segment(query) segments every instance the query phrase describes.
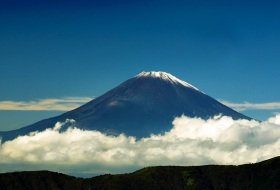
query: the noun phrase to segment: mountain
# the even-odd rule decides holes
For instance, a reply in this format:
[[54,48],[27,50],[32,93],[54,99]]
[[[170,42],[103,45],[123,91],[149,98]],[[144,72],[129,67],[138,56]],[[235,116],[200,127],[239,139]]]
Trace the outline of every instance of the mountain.
[[5,132],[0,132],[3,141],[15,138],[16,136],[27,134],[33,131],[40,131],[54,126],[56,122],[68,119],[75,119],[77,127],[90,130],[98,130],[110,134],[116,134],[123,133],[134,136],[138,138],[150,136],[151,133],[155,134],[162,133],[169,130],[172,126],[172,120],[177,116],[185,115],[192,117],[198,117],[206,119],[219,114],[229,116],[235,119],[251,119],[226,106],[200,91],[195,87],[165,72],[141,72],[140,74],[124,82],[118,86],[95,99],[78,108],[63,114],[59,116],[43,120],[36,123],[16,130]]
[[109,174],[86,179],[73,177],[53,172],[45,171],[19,172],[0,174],[0,190],[58,190],[56,189],[65,190],[136,190],[210,190],[280,190],[280,157],[276,157],[256,164],[249,164],[237,166],[207,165],[209,166],[192,166],[188,167],[180,166],[165,166],[144,168],[133,173],[127,174],[111,175]]

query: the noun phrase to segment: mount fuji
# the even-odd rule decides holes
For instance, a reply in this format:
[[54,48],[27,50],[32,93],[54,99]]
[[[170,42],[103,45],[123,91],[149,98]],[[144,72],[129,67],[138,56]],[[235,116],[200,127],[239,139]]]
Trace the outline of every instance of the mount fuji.
[[75,120],[78,128],[89,130],[97,130],[112,135],[116,135],[122,133],[139,138],[147,137],[151,134],[157,134],[165,132],[171,129],[173,119],[178,116],[185,115],[191,117],[199,117],[205,119],[219,115],[231,116],[234,119],[252,119],[242,114],[237,112],[214,99],[202,92],[197,88],[186,82],[181,80],[170,74],[165,72],[143,72],[128,80],[111,90],[87,103],[78,108],[55,117],[43,120],[28,126],[12,131],[0,132],[3,142],[31,132],[43,130],[54,126],[56,122],[61,122],[71,118]]

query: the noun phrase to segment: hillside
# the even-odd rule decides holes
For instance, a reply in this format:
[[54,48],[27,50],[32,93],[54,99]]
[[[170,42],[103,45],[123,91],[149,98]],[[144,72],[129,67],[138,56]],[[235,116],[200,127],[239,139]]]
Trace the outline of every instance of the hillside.
[[189,190],[187,189],[196,190],[240,190],[244,189],[249,190],[280,190],[280,156],[272,159],[255,164],[251,164],[236,166],[220,166],[216,165],[183,167],[181,166],[164,166],[144,168],[133,173],[129,174],[109,175],[109,174],[86,179],[77,178],[53,172],[45,171],[23,172],[19,172],[0,174],[0,190],[54,190],[79,190],[77,189],[86,190],[157,190]]

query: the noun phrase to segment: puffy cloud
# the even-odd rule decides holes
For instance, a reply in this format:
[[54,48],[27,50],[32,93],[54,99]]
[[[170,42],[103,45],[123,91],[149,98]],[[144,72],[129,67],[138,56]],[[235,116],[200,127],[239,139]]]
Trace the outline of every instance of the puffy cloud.
[[252,103],[248,102],[238,103],[227,101],[222,100],[221,102],[226,105],[238,111],[253,110],[276,110],[280,109],[280,102],[276,102],[258,103]]
[[[118,136],[109,136],[97,131],[87,131],[76,128],[74,120],[68,120],[63,123],[58,123],[53,127],[41,132],[37,132],[8,141],[2,144],[0,148],[0,167],[2,171],[40,169],[48,169],[76,175],[91,175],[110,172],[114,173],[119,172],[127,172],[141,167],[157,165],[192,165],[215,164],[237,164],[250,163],[259,161],[280,155],[280,115],[276,115],[263,122],[244,120],[235,120],[226,116],[219,116],[206,120],[198,118],[191,118],[184,116],[176,118],[173,122],[173,128],[164,134],[159,135],[155,135],[137,140],[133,137],[129,137],[122,134]],[[73,125],[65,131],[60,131],[61,126],[67,124]]]
[[68,111],[76,108],[87,102],[88,102],[93,99],[92,98],[86,97],[64,97],[66,98],[50,99],[44,99],[33,101],[0,101],[0,110],[14,110],[29,111],[33,110],[42,111],[42,110],[49,111]]

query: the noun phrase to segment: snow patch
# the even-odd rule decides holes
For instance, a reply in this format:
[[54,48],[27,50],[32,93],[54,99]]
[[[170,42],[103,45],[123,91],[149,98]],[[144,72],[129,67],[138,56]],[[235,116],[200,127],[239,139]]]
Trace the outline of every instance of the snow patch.
[[174,76],[169,73],[160,71],[154,71],[146,72],[144,71],[135,76],[139,78],[142,77],[148,77],[159,78],[165,80],[174,84],[180,84],[186,87],[194,89],[198,91],[199,91],[199,89],[188,83],[182,80],[181,80]]

